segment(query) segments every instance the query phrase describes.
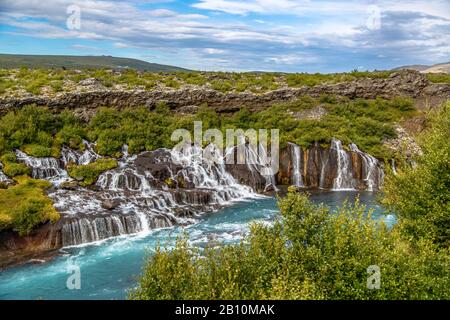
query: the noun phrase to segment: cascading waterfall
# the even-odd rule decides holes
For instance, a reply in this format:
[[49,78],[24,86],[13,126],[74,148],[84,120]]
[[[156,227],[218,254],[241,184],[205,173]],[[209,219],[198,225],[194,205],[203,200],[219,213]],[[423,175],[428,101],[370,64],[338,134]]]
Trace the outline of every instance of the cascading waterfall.
[[[35,158],[27,155],[20,150],[16,150],[17,160],[30,167],[34,178],[47,179],[55,185],[49,195],[52,199],[55,207],[61,214],[60,226],[61,242],[65,246],[77,245],[127,234],[146,233],[153,229],[193,223],[202,212],[215,210],[234,201],[258,196],[251,188],[239,183],[227,169],[225,159],[231,152],[235,152],[237,147],[227,149],[225,155],[212,144],[203,149],[196,145],[187,145],[181,150],[175,152],[164,148],[130,157],[126,144],[122,150],[122,158],[118,160],[118,167],[101,174],[94,186],[86,188],[60,183],[71,180],[64,168],[68,163],[87,164],[101,157],[94,150],[93,145],[85,141],[85,148],[83,152],[63,148],[61,159],[51,158]],[[334,190],[353,189],[358,185],[354,177],[351,153],[344,150],[340,141],[333,139],[329,150],[322,149],[316,144],[314,154],[305,151],[305,158],[300,147],[292,143],[289,144],[292,174],[291,178],[294,184],[302,187],[306,185],[309,163],[315,162],[313,168],[318,187],[328,188],[332,186]],[[244,175],[254,175],[259,177],[258,185],[264,187],[264,181],[267,190],[271,185],[275,189],[276,183],[266,151],[262,146],[255,147],[245,142],[239,146],[245,149]],[[375,190],[381,181],[383,173],[377,160],[359,150],[356,145],[350,145],[350,149],[360,157],[362,166],[361,173],[368,190]],[[0,180],[7,178],[2,172],[0,163]]]
[[[147,233],[152,229],[157,228],[169,227],[175,224],[182,224],[191,223],[196,221],[189,217],[190,212],[196,214],[228,204],[229,202],[256,196],[250,187],[240,185],[225,169],[225,164],[205,161],[201,156],[204,149],[194,146],[189,146],[181,152],[172,152],[167,149],[160,149],[150,153],[148,165],[157,164],[158,170],[162,168],[170,173],[170,179],[174,181],[182,180],[189,187],[180,192],[176,189],[171,189],[152,175],[151,169],[145,169],[136,165],[137,156],[129,157],[127,146],[124,146],[118,167],[101,174],[96,183],[97,191],[91,191],[80,188],[73,192],[58,190],[50,195],[54,200],[55,207],[64,214],[67,220],[62,227],[63,246],[76,245],[100,240],[124,234]],[[79,154],[73,155],[66,149],[65,155],[67,160],[78,163]],[[219,150],[208,148],[216,157],[220,156]],[[182,165],[177,167],[172,163],[173,159]],[[188,216],[181,215],[184,211]]]
[[[374,191],[378,190],[383,180],[383,170],[382,166],[378,160],[372,156],[363,152],[354,144],[349,145],[350,152],[343,149],[342,142],[333,138],[329,148],[323,148],[316,142],[310,149],[306,149],[302,156],[303,151],[300,147],[293,143],[288,143],[287,155],[289,156],[289,167],[284,166],[282,170],[289,172],[292,183],[297,186],[317,188],[327,190],[352,190],[357,189],[370,191]],[[300,180],[304,177],[304,181]]]
[[290,147],[292,163],[292,177],[293,183],[295,186],[302,187],[304,186],[302,176],[303,166],[301,162],[303,158],[301,148],[297,145],[292,143],[288,143]]
[[321,167],[320,171],[319,188],[322,189],[326,189],[325,185],[326,171],[327,167],[328,169],[329,155],[330,154],[322,154],[321,159]]
[[368,191],[374,191],[382,181],[382,170],[380,170],[380,166],[378,160],[372,156],[363,152],[358,148],[356,144],[351,143],[349,146],[351,151],[354,152],[360,156],[363,162],[362,169],[363,179],[366,183]]
[[354,182],[352,169],[351,165],[352,165],[351,159],[349,154],[343,149],[341,141],[333,138],[331,142],[330,150],[336,153],[337,159],[337,173],[335,178],[333,182],[333,189],[336,190],[354,189]]
[[[182,176],[188,183],[192,183],[196,189],[207,189],[212,191],[214,200],[217,204],[222,205],[226,204],[231,200],[238,200],[243,198],[254,197],[255,195],[251,188],[240,184],[235,180],[231,174],[226,171],[225,164],[225,159],[220,150],[211,144],[205,150],[196,145],[190,146],[188,145],[184,146],[181,152],[172,152],[172,156],[175,162],[181,164],[183,168],[178,174]],[[204,151],[208,153],[203,156]]]
[[51,180],[54,184],[58,184],[69,179],[67,172],[62,168],[62,164],[58,159],[50,157],[41,157],[43,158],[32,157],[19,150],[15,150],[17,161],[25,164],[31,168],[31,175],[33,178]]
[[62,148],[61,153],[61,160],[66,166],[70,163],[74,163],[78,165],[86,165],[102,157],[94,151],[93,144],[83,139],[83,143],[85,150],[82,152],[78,151],[65,147]]

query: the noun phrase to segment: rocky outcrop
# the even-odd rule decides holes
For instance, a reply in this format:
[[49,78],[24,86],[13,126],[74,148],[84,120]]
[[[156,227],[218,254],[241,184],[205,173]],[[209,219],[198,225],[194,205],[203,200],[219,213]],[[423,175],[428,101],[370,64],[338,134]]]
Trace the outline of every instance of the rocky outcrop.
[[370,99],[378,97],[387,98],[392,98],[396,96],[408,96],[415,100],[418,107],[434,106],[450,99],[450,84],[435,84],[430,82],[425,75],[409,70],[405,70],[394,73],[387,79],[373,79],[367,78],[352,82],[333,84],[325,84],[312,87],[290,88],[283,88],[262,94],[244,93],[224,93],[210,89],[198,88],[191,88],[176,90],[126,91],[107,90],[80,92],[70,92],[54,97],[46,97],[36,96],[20,98],[10,97],[0,98],[0,114],[4,114],[9,111],[30,104],[44,105],[56,111],[67,108],[73,110],[85,119],[90,118],[98,107],[105,106],[113,106],[119,108],[142,106],[152,108],[161,102],[165,102],[171,109],[181,112],[189,112],[196,109],[191,106],[197,106],[206,103],[217,111],[223,113],[234,112],[245,106],[253,110],[259,110],[275,103],[285,102],[306,95],[317,97],[327,94],[352,98],[361,98]]
[[399,125],[395,125],[396,138],[385,140],[383,143],[386,147],[390,149],[394,152],[399,152],[397,153],[403,154],[409,159],[415,156],[421,155],[422,151],[421,149],[415,140],[404,128]]
[[19,236],[18,233],[10,230],[0,232],[0,269],[38,257],[42,259],[45,255],[49,255],[53,253],[62,246],[60,234],[61,223],[55,224],[47,223],[34,230],[29,236]]

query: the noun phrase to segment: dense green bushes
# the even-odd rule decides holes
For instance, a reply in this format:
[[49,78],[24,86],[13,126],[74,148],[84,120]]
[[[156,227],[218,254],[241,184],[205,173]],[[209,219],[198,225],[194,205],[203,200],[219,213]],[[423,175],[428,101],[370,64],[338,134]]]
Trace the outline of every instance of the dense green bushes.
[[[98,154],[119,157],[123,145],[128,144],[130,153],[137,153],[141,151],[173,146],[174,142],[170,140],[171,133],[178,128],[193,130],[193,120],[203,120],[203,129],[218,128],[224,132],[228,128],[280,129],[282,146],[289,140],[307,148],[315,141],[325,144],[329,143],[332,137],[340,139],[346,144],[354,142],[364,151],[381,158],[387,158],[392,155],[381,145],[384,139],[395,137],[393,123],[416,113],[410,100],[402,98],[397,98],[390,101],[381,99],[371,100],[338,100],[332,97],[323,97],[319,99],[304,97],[288,103],[275,105],[259,112],[252,112],[244,108],[232,115],[220,115],[206,105],[201,106],[195,115],[184,115],[174,114],[164,105],[158,105],[152,112],[143,107],[120,110],[113,108],[100,108],[89,123],[84,123],[71,112],[66,110],[58,114],[52,114],[47,108],[30,106],[7,114],[0,119],[0,155],[18,148],[30,155],[38,157],[53,156],[58,157],[62,145],[81,150],[84,149],[83,139],[95,141]],[[327,112],[319,119],[304,119],[299,113],[313,109],[319,106]]]
[[16,154],[10,151],[3,154],[0,158],[1,163],[2,161],[3,167],[3,172],[8,176],[12,178],[13,177],[21,175],[25,175],[30,174],[30,168],[25,165],[26,164],[18,163],[16,161]]
[[55,222],[60,218],[59,214],[52,205],[52,201],[45,195],[44,190],[51,186],[50,182],[42,180],[37,180],[22,176],[15,179],[19,183],[6,189],[0,189],[0,230],[13,229],[23,236],[29,234],[35,227],[48,221]]
[[[139,287],[131,292],[130,299],[241,299],[245,300],[262,299],[420,299],[449,298],[448,286],[450,282],[448,271],[449,255],[444,252],[436,251],[431,243],[424,241],[414,246],[401,238],[396,230],[388,230],[384,225],[364,216],[364,207],[345,205],[335,214],[326,208],[313,205],[304,194],[291,193],[279,202],[283,221],[275,222],[274,226],[252,225],[250,236],[243,243],[236,245],[223,245],[216,248],[207,248],[203,251],[189,246],[185,240],[180,240],[172,251],[158,248],[145,266]],[[377,265],[381,272],[381,287],[377,290],[367,289],[367,267]]]
[[407,236],[415,240],[427,238],[440,245],[448,248],[450,244],[450,165],[449,161],[450,141],[450,103],[441,111],[432,115],[432,129],[423,136],[421,140],[423,155],[414,160],[418,163],[414,167],[404,163],[399,164],[396,175],[390,174],[385,180],[384,191],[385,195],[384,203],[397,213],[401,222],[402,232]]
[[100,158],[94,162],[84,165],[69,164],[67,170],[69,175],[75,179],[81,181],[80,185],[86,186],[90,185],[96,182],[100,174],[105,171],[116,168],[118,164],[117,160],[109,158]]
[[0,121],[0,154],[4,153],[18,147],[30,155],[38,157],[53,156],[59,156],[60,148],[63,144],[74,146],[81,145],[81,139],[84,135],[81,127],[80,120],[75,117],[70,111],[64,111],[59,114],[53,114],[46,108],[29,105],[17,111],[10,112],[3,116]]
[[169,147],[171,143],[170,138],[172,127],[175,120],[175,116],[171,114],[168,108],[163,105],[159,105],[152,113],[145,108],[126,109],[122,111],[111,108],[102,108],[93,118],[87,128],[89,140],[97,141],[97,150],[100,154],[107,155],[116,155],[120,154],[123,144],[128,144],[130,153],[136,153],[145,150],[152,150],[164,147]]

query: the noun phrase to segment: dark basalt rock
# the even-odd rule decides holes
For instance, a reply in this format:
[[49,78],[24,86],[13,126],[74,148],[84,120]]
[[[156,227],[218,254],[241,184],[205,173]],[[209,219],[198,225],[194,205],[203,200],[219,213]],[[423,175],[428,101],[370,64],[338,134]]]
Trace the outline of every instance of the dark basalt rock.
[[262,176],[260,172],[256,170],[252,170],[245,164],[226,164],[226,169],[228,173],[230,173],[237,182],[251,187],[256,191],[260,193],[264,191],[266,184],[266,179]]
[[117,199],[107,199],[103,201],[102,200],[101,207],[108,210],[112,210],[116,208],[120,205],[120,201]]

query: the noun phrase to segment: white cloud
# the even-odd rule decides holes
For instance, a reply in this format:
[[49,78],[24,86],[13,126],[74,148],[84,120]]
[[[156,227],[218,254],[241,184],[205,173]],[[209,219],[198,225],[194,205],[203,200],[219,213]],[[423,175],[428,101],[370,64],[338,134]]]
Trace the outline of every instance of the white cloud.
[[225,50],[213,48],[205,48],[204,51],[206,53],[212,55],[220,54],[225,53]]
[[[66,8],[73,1],[59,0],[16,0],[9,2],[0,1],[0,24],[15,27],[10,33],[35,37],[74,40],[73,48],[77,48],[79,39],[102,41],[121,49],[159,51],[158,57],[180,61],[189,67],[196,66],[220,69],[224,68],[256,70],[286,66],[301,68],[306,65],[319,67],[337,65],[336,60],[350,61],[355,57],[369,55],[384,61],[392,61],[401,55],[405,58],[426,60],[443,59],[449,56],[450,30],[450,2],[440,0],[412,0],[406,5],[400,2],[367,0],[363,1],[251,0],[247,1],[229,0],[198,0],[187,13],[168,9],[141,9],[137,1],[109,0],[75,0],[81,11],[81,30],[69,30],[64,26],[67,18]],[[379,5],[382,15],[380,30],[371,30],[366,27],[367,7],[373,4]],[[256,17],[244,17],[256,13]]]

